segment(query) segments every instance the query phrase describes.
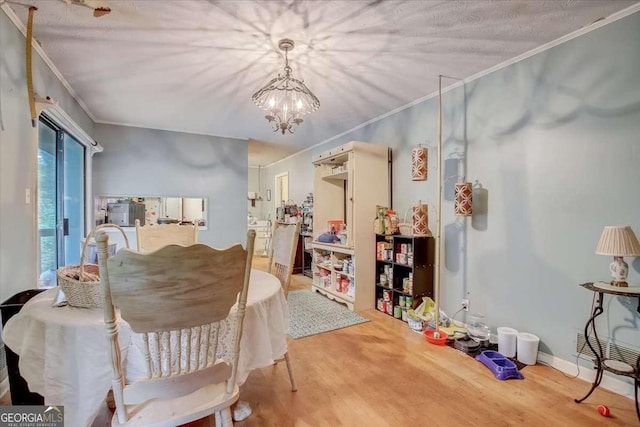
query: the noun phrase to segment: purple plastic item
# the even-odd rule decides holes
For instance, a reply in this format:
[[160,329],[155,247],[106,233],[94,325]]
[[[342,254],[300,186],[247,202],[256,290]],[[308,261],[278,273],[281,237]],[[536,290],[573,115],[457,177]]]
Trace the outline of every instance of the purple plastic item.
[[517,367],[514,363],[499,352],[487,350],[476,356],[476,360],[481,362],[494,373],[497,379],[504,380],[511,378],[524,379],[524,376],[519,371]]

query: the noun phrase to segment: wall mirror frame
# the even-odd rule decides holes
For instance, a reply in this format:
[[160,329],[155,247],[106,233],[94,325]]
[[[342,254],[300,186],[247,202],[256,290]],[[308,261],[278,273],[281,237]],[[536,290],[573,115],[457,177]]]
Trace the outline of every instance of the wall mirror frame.
[[123,227],[135,227],[135,219],[144,219],[144,225],[151,225],[167,223],[190,224],[197,222],[200,230],[208,230],[208,207],[207,199],[202,197],[156,196],[102,195],[94,197],[94,224],[114,223]]

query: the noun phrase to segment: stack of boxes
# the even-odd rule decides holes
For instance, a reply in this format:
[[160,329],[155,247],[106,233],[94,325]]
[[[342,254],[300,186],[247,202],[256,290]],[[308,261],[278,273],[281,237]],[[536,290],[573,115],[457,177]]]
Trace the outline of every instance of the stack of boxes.
[[411,266],[413,266],[413,253],[411,244],[402,243],[397,245],[396,252],[396,256],[395,263]]
[[393,245],[389,242],[383,241],[381,242],[377,242],[377,247],[376,256],[377,260],[386,261],[393,261]]
[[[405,321],[407,320],[406,310],[413,308],[413,296],[398,294],[397,300],[394,305],[394,293],[390,290],[394,287],[393,272],[393,268],[389,265],[384,265],[384,273],[380,272],[380,285],[391,289],[383,290],[382,298],[378,298],[377,303],[377,309],[388,314]],[[377,242],[377,248],[376,259],[383,261],[389,261],[408,266],[413,266],[414,257],[413,252],[413,248],[411,243],[397,243],[395,250],[395,260],[394,257],[394,249],[391,243],[385,241],[381,242]],[[409,272],[407,277],[402,278],[402,289],[396,289],[405,294],[413,294],[413,273]]]
[[314,263],[320,267],[325,267],[323,268],[316,268],[314,274],[316,276],[317,282],[321,287],[327,288],[331,286],[331,273],[330,269],[331,263],[330,255],[326,254],[314,253],[315,260]]

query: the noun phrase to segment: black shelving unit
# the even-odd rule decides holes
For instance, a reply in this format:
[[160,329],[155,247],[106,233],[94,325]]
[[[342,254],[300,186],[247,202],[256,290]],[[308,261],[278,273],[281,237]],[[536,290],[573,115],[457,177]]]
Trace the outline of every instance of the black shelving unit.
[[[418,237],[398,235],[376,235],[376,293],[376,306],[379,298],[383,298],[385,290],[390,291],[394,307],[399,304],[400,297],[411,297],[412,303],[410,308],[415,308],[421,301],[423,296],[434,297],[433,288],[435,241],[434,237]],[[380,283],[380,277],[385,274],[385,265],[392,274],[392,280],[385,285]],[[403,287],[404,279],[409,277],[411,272],[413,280],[411,292],[407,292]],[[377,251],[379,242],[387,243],[391,250],[381,254]],[[404,254],[399,260],[397,254]],[[386,313],[392,315],[394,313]]]

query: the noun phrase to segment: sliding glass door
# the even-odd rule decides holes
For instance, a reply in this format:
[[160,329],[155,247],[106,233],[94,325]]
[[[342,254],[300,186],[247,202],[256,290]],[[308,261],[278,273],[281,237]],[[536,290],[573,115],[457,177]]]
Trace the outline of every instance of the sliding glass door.
[[45,117],[41,117],[39,125],[38,174],[38,224],[40,259],[40,286],[55,286],[55,271],[59,266],[80,263],[81,241],[84,235],[85,189],[85,147],[70,135]]

